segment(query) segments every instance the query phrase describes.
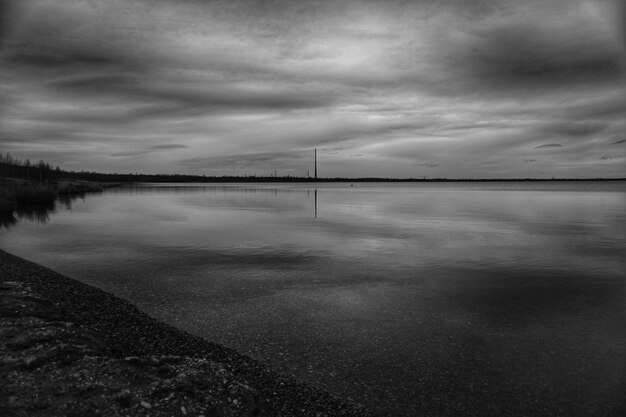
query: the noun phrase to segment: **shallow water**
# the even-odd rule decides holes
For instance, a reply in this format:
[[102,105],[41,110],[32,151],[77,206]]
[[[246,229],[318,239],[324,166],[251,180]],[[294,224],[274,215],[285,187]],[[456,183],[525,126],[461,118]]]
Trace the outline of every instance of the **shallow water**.
[[276,369],[371,406],[386,416],[509,415],[618,416],[626,409],[626,183],[555,183],[347,184],[263,184],[145,185],[112,189],[56,209],[47,216],[26,216],[17,224],[0,232],[1,248],[128,299],[153,316],[254,357]]

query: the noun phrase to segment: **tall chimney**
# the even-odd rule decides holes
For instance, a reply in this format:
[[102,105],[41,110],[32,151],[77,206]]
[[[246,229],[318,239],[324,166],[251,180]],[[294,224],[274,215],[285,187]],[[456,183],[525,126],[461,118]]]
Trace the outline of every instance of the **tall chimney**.
[[314,176],[317,181],[317,150],[315,147],[315,165]]

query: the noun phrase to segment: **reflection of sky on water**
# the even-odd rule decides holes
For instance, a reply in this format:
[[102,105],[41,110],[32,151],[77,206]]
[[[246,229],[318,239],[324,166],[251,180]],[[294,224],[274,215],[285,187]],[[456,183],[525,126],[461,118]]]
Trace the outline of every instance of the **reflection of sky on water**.
[[[384,414],[411,415],[421,412],[437,415],[463,414],[462,405],[472,403],[486,415],[517,415],[510,410],[528,410],[529,414],[562,408],[564,415],[611,415],[613,406],[622,400],[626,365],[626,296],[624,249],[626,245],[626,190],[623,183],[603,184],[553,184],[413,185],[325,184],[318,188],[316,219],[314,191],[305,184],[280,184],[119,188],[75,202],[70,211],[58,210],[43,224],[24,222],[0,235],[0,247],[46,265],[127,298],[151,314],[193,332],[234,347],[293,375],[382,409]],[[495,395],[504,400],[498,407],[488,401]]]

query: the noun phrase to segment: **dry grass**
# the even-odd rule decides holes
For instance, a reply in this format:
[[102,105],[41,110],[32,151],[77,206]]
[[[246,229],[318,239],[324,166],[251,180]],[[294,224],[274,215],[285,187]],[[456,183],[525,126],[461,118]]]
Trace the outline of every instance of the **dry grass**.
[[99,192],[103,191],[103,187],[99,183],[81,182],[59,182],[57,186],[57,193],[65,195],[70,195],[83,194],[93,192]]

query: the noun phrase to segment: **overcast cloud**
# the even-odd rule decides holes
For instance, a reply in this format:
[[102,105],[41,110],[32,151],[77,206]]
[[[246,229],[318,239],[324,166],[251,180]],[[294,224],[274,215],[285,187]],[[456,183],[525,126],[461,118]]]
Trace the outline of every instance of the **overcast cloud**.
[[318,148],[320,176],[459,177],[626,177],[626,43],[624,6],[620,0],[496,0],[346,1],[56,0],[0,0],[0,151],[35,160],[42,159],[68,169],[113,172],[170,172],[214,175],[247,173],[305,175],[312,167],[313,148]]

